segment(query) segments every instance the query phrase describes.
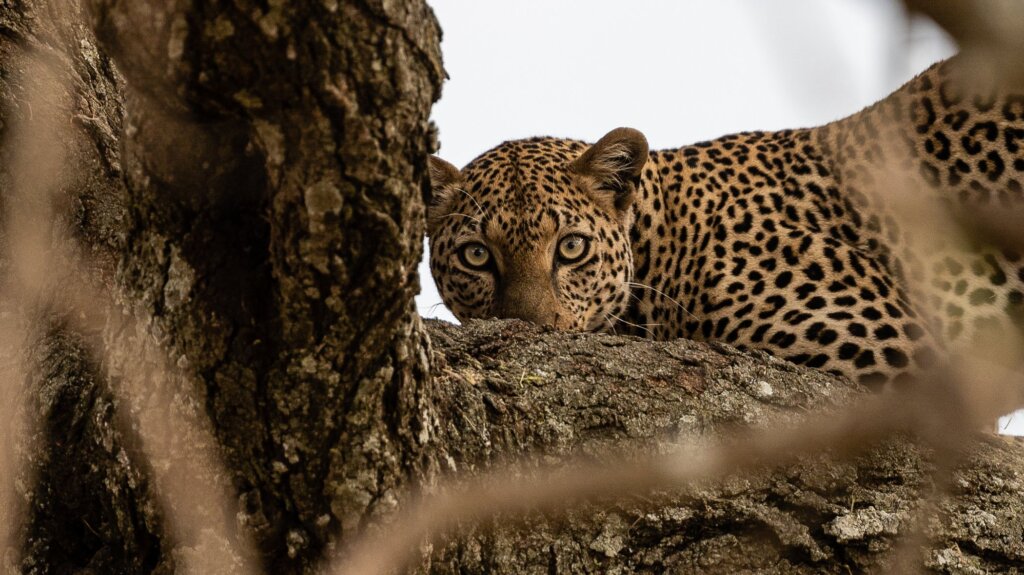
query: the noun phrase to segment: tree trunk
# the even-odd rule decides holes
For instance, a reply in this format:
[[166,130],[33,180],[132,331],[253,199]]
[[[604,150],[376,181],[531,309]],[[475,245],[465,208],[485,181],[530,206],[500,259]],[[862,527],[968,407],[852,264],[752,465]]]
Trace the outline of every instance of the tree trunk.
[[[493,463],[523,458],[526,470],[582,453],[600,458],[610,449],[719,434],[735,425],[789,421],[805,410],[835,408],[862,394],[853,385],[767,357],[682,341],[661,343],[597,335],[548,333],[517,322],[478,322],[462,328],[419,320],[413,306],[423,230],[421,194],[434,135],[427,116],[443,79],[436,20],[423,2],[351,1],[284,4],[240,1],[209,6],[185,2],[93,0],[82,11],[74,3],[15,0],[0,3],[0,35],[3,148],[0,207],[9,211],[8,193],[33,175],[18,172],[13,125],[33,117],[32,78],[17,79],[15,62],[24,50],[38,51],[62,79],[71,106],[56,205],[64,229],[90,273],[87,284],[107,290],[118,304],[97,331],[85,329],[51,300],[37,307],[28,354],[28,412],[39,421],[25,445],[34,445],[22,474],[21,541],[7,555],[14,571],[122,573],[251,571],[237,550],[232,565],[210,563],[219,548],[241,549],[244,538],[256,541],[259,565],[268,573],[316,572],[323,558],[451,472],[475,473]],[[593,504],[564,516],[470,526],[424,556],[419,570],[435,572],[844,572],[883,567],[895,536],[907,530],[912,512],[932,489],[928,454],[906,439],[896,438],[855,462],[812,457],[791,467],[639,500]],[[925,560],[938,572],[1010,571],[1023,560],[1024,452],[1018,442],[984,438],[929,531],[933,549]],[[227,508],[191,495],[205,486],[229,495]]]

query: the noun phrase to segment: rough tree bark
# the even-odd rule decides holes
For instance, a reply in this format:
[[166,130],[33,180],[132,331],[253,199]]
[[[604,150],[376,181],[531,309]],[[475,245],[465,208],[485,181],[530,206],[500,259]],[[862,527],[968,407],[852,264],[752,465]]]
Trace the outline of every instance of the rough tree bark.
[[[849,384],[757,354],[684,342],[658,343],[605,336],[547,333],[517,322],[481,322],[462,328],[419,320],[412,305],[423,227],[421,192],[433,136],[427,117],[442,82],[438,26],[424,2],[355,1],[211,3],[99,0],[86,3],[0,0],[1,184],[11,188],[9,125],[31,113],[27,84],[13,68],[23,50],[36,50],[64,77],[72,108],[58,205],[65,224],[94,275],[89,281],[111,291],[131,321],[110,321],[101,333],[75,331],[58,312],[42,310],[30,353],[29,410],[38,420],[20,515],[22,540],[5,554],[11,570],[29,572],[151,573],[204,568],[197,557],[209,534],[166,524],[169,515],[200,524],[223,512],[184,498],[168,499],[160,470],[184,468],[194,452],[215,453],[229,474],[208,470],[191,480],[220,485],[238,501],[228,520],[256,542],[267,573],[315,572],[321,558],[449,472],[474,472],[492,463],[523,457],[526,470],[582,453],[600,458],[610,448],[716,435],[733,426],[784,421],[810,409],[836,408],[862,393]],[[884,568],[886,553],[930,488],[928,454],[905,438],[896,438],[853,463],[813,457],[788,468],[625,503],[594,504],[566,515],[472,526],[429,551],[418,569],[431,572],[714,572],[841,573]],[[1019,572],[1024,556],[1024,449],[1008,439],[984,438],[929,530],[933,545],[926,562],[937,572]],[[176,410],[207,418],[216,445],[189,433],[157,460],[145,459],[145,422]]]

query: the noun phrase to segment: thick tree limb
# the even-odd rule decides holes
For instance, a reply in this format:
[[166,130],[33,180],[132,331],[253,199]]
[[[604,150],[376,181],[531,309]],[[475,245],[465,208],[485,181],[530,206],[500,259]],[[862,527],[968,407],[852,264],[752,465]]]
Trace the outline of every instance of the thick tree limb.
[[[747,424],[765,428],[792,425],[810,412],[842,409],[864,394],[852,384],[766,356],[742,354],[725,346],[546,333],[517,322],[475,322],[461,329],[441,324],[431,325],[431,335],[443,356],[440,389],[447,391],[444,402],[458,405],[441,444],[462,447],[455,460],[475,471],[487,467],[482,463],[524,458],[524,476],[583,454],[601,459],[611,446],[673,445],[681,439],[706,443]],[[639,572],[734,573],[747,569],[757,573],[889,572],[894,538],[909,531],[915,509],[933,493],[931,452],[900,436],[853,460],[808,455],[779,472],[742,473],[717,486],[704,484],[627,503],[609,501],[571,512],[565,517],[532,517],[510,526],[504,516],[470,529],[431,557],[431,572],[546,572],[555,564],[559,572]],[[1019,511],[1024,504],[1023,443],[1009,438],[980,437],[970,443],[970,463],[957,471],[952,496],[941,498],[939,521],[929,521],[926,533],[931,548],[924,560],[936,572],[961,573],[975,569],[1012,573],[1024,558]]]

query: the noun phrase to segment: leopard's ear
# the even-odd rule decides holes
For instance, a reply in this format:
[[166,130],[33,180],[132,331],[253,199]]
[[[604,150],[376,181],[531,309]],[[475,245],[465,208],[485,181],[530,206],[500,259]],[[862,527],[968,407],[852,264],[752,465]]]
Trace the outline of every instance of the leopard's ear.
[[432,237],[437,230],[443,217],[450,212],[453,199],[458,188],[462,183],[462,176],[460,171],[450,163],[431,154],[429,158],[429,165],[430,187],[429,192],[424,198],[427,214],[427,234]]
[[648,158],[648,144],[644,135],[636,129],[622,127],[612,130],[581,154],[572,164],[573,170],[592,179],[593,183],[591,190],[596,200],[608,209],[620,214],[628,209],[633,201],[643,168]]

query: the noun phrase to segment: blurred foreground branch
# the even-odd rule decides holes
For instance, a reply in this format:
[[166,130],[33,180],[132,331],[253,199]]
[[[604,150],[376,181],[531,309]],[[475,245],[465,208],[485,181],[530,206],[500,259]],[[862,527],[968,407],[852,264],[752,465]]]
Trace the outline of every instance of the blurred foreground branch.
[[1021,63],[1021,55],[1024,51],[1024,3],[1017,0],[904,0],[904,4],[912,11],[920,13],[932,19],[950,34],[960,46],[963,58],[975,74],[974,80],[988,83],[999,82],[1006,88],[1017,91],[1024,91],[1024,67]]

